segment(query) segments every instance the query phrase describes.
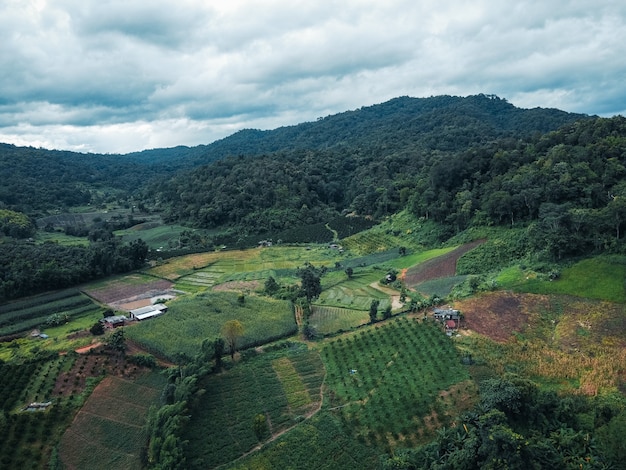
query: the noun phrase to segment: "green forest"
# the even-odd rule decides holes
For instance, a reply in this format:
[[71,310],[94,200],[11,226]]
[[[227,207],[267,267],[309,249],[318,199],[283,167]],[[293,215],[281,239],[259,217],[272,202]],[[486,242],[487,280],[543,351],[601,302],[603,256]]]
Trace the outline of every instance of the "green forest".
[[[137,411],[142,431],[121,457],[130,468],[347,468],[426,469],[523,468],[624,469],[623,435],[626,430],[625,283],[626,243],[626,117],[603,118],[541,108],[521,109],[494,95],[398,99],[270,131],[246,129],[208,145],[149,150],[123,155],[82,154],[0,144],[0,377],[17,381],[0,419],[8,444],[0,446],[0,466],[8,468],[65,468],[90,456],[73,447],[67,433],[73,416],[88,420],[81,407],[97,407],[99,383],[116,375],[139,389],[150,386],[151,403]],[[150,291],[169,307],[168,314],[111,331],[98,327],[104,317],[125,313],[121,303]],[[432,308],[455,304],[468,311],[453,333],[432,319]],[[486,302],[504,326],[506,338],[494,337],[475,303]],[[56,394],[41,424],[18,409],[25,401],[44,402]],[[117,414],[108,409],[94,426],[108,438]],[[94,345],[94,352],[84,356],[73,351]],[[102,455],[102,468],[116,468],[113,461]]]

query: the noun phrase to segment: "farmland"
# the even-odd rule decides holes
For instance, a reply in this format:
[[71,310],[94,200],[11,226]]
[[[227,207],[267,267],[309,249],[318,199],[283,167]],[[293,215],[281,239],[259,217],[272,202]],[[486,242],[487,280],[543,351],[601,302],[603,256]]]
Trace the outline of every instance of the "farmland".
[[198,352],[203,340],[213,340],[221,335],[221,329],[228,320],[238,320],[244,325],[244,334],[239,343],[241,348],[265,343],[279,338],[294,334],[297,330],[292,306],[290,302],[261,297],[253,295],[245,296],[243,303],[239,300],[239,295],[232,292],[209,292],[193,295],[189,295],[171,303],[167,314],[138,324],[126,329],[128,337],[155,353],[172,358],[178,352],[193,358]]
[[402,317],[396,320],[332,341],[322,349],[322,355],[328,374],[326,382],[329,388],[328,409],[336,409],[354,435],[362,441],[385,448],[392,448],[418,442],[431,435],[434,429],[447,424],[450,418],[476,398],[476,392],[469,380],[468,370],[461,365],[459,356],[451,340],[443,334],[434,322],[422,322]]
[[[191,463],[190,468],[211,468],[230,462],[251,450],[259,443],[290,428],[318,409],[321,404],[321,387],[324,374],[323,366],[318,353],[302,347],[295,346],[276,353],[264,353],[241,364],[226,373],[207,377],[201,385],[205,392],[203,401],[191,410],[191,420],[184,437],[189,441],[187,461]],[[263,416],[264,426],[255,429],[254,422],[257,415]]]
[[[564,267],[558,280],[551,280],[517,266],[502,270],[497,283],[515,290],[486,292],[453,304],[465,314],[459,338],[445,337],[438,324],[405,314],[368,326],[370,301],[379,299],[381,311],[400,293],[377,283],[392,268],[422,293],[444,295],[466,278],[451,274],[461,251],[456,246],[401,254],[395,249],[359,256],[322,246],[302,247],[283,246],[240,251],[221,251],[174,258],[143,272],[92,283],[84,288],[91,297],[116,308],[131,300],[178,289],[186,291],[170,302],[168,314],[124,328],[127,338],[144,349],[184,365],[202,349],[202,342],[220,337],[223,324],[238,319],[245,327],[238,354],[223,373],[202,376],[184,438],[188,441],[189,468],[290,468],[376,467],[379,454],[430,442],[442,426],[452,426],[457,416],[477,403],[479,379],[513,372],[530,378],[548,388],[592,396],[626,388],[624,326],[623,285],[613,280],[623,274],[623,264],[616,258],[587,260]],[[132,397],[141,396],[156,403],[159,387],[134,382],[139,378],[126,365],[100,362],[98,354],[81,357],[62,356],[14,370],[17,395],[10,395],[5,404],[19,428],[9,427],[9,440],[27,450],[14,452],[3,446],[3,465],[15,469],[30,461],[41,467],[49,458],[52,445],[60,439],[60,427],[47,421],[54,415],[65,426],[92,386],[91,373],[106,376],[79,413],[64,438],[58,455],[69,468],[80,468],[95,454],[105,468],[139,468],[138,451],[144,443],[141,427],[147,408]],[[45,312],[91,306],[90,314],[73,316],[69,323],[45,330],[52,338],[34,340],[23,338],[1,345],[0,356],[15,362],[43,350],[67,350],[96,340],[75,330],[89,328],[104,310],[75,289],[36,297],[0,306],[0,317],[10,327],[15,319],[25,322]],[[298,283],[296,269],[308,261],[330,267],[322,279],[323,292],[311,307],[309,324],[320,336],[333,336],[313,343],[299,343],[292,302],[259,295],[262,284],[270,276],[288,285]],[[37,422],[17,412],[23,402],[41,400],[54,396],[60,406]],[[289,338],[282,348],[271,345],[277,338]],[[592,272],[597,282],[586,282],[585,272]],[[473,365],[462,365],[461,358],[472,356]],[[80,437],[90,432],[93,437],[88,443]],[[54,428],[50,441],[43,433]],[[113,367],[126,377],[114,377]],[[576,292],[589,299],[571,297]]]
[[109,469],[113,468],[136,469],[142,468],[140,454],[146,438],[143,426],[150,405],[158,405],[158,398],[164,385],[164,378],[156,373],[152,373],[132,382],[113,376],[106,377],[96,388],[76,416],[70,427],[64,434],[59,447],[60,459],[67,468]]

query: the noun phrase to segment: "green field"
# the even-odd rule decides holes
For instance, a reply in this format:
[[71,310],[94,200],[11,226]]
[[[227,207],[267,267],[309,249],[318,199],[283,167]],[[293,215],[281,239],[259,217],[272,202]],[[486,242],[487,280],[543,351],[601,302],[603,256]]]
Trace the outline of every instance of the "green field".
[[314,305],[311,309],[311,313],[309,319],[309,323],[316,333],[322,335],[327,335],[342,331],[348,331],[354,328],[369,322],[369,317],[368,313],[361,310],[355,310],[335,307],[319,306]]
[[379,468],[379,454],[375,448],[371,447],[347,434],[341,422],[335,414],[323,412],[314,416],[309,420],[301,424],[265,447],[260,451],[224,467],[233,470],[260,470],[283,469],[314,470],[360,469],[370,469]]
[[200,294],[185,296],[169,304],[169,309],[166,314],[126,328],[126,333],[129,338],[136,341],[155,353],[172,358],[179,352],[193,358],[197,354],[203,341],[207,339],[211,341],[221,336],[221,329],[228,320],[239,320],[244,326],[244,335],[238,343],[240,348],[261,344],[293,334],[297,331],[293,309],[290,302],[251,295],[245,296],[244,302],[240,303],[238,294],[230,292],[208,292]]
[[[191,418],[184,437],[189,443],[186,453],[188,468],[195,469],[213,468],[232,461],[249,451],[260,442],[301,422],[307,414],[314,412],[321,405],[321,387],[325,371],[317,351],[308,351],[301,345],[288,350],[275,353],[264,353],[239,365],[231,370],[221,374],[207,376],[201,385],[205,392],[202,399],[190,411]],[[265,417],[266,427],[255,431],[253,423],[257,414]]]
[[[25,360],[20,363],[0,363],[0,412],[4,418],[0,420],[2,435],[0,442],[0,468],[9,470],[29,468],[36,469],[47,469],[52,449],[56,444],[61,434],[71,421],[75,405],[81,403],[77,397],[73,400],[53,397],[53,389],[58,374],[70,367],[74,359],[68,356],[44,356]],[[53,401],[52,405],[46,411],[32,412],[21,411],[32,401],[44,402]]]
[[143,426],[150,406],[158,404],[161,390],[165,383],[165,378],[155,371],[137,381],[131,382],[115,377],[109,377],[98,386],[79,412],[69,428],[64,434],[59,447],[60,460],[69,468],[110,469],[114,468],[135,469],[143,468],[140,455],[147,438]]
[[512,288],[521,292],[545,294],[563,294],[592,299],[603,300],[620,303],[626,302],[626,287],[624,281],[626,277],[626,258],[614,256],[615,257],[598,257],[582,260],[569,267],[563,269],[559,278],[552,281],[546,276],[515,266],[502,271],[497,280],[499,285],[505,288]]
[[69,289],[26,298],[5,304],[0,306],[0,336],[10,335],[23,332],[37,328],[44,329],[48,319],[52,314],[66,315],[70,325],[79,319],[92,318],[102,311],[102,308],[76,289]]
[[472,401],[473,386],[467,384],[469,373],[461,364],[459,356],[451,339],[444,335],[436,322],[422,322],[401,317],[394,320],[330,342],[322,349],[322,356],[328,373],[326,383],[332,393],[325,405],[325,409],[336,410],[356,438],[382,448],[412,445],[431,433],[433,427],[445,425],[457,409]]

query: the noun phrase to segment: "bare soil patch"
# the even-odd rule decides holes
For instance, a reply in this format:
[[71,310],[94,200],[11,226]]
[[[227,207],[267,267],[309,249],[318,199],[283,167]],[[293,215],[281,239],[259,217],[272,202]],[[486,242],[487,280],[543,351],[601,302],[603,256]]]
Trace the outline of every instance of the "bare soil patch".
[[55,383],[53,391],[53,395],[57,397],[74,395],[82,393],[85,389],[87,383],[87,379],[104,375],[120,377],[131,380],[146,372],[148,369],[136,366],[127,361],[126,357],[116,352],[108,350],[103,346],[99,344],[95,344],[82,349],[82,353],[76,358],[69,371],[60,373]]
[[261,282],[257,280],[251,281],[231,281],[220,284],[213,287],[212,290],[217,291],[235,291],[239,292],[244,291],[255,291],[261,288]]
[[532,314],[536,312],[541,308],[547,308],[549,302],[546,296],[523,294],[502,291],[485,294],[455,303],[455,308],[461,311],[464,316],[461,326],[499,342],[507,342],[515,332],[522,332],[528,327],[532,320]]
[[457,262],[460,257],[480,244],[484,243],[484,240],[479,240],[465,244],[446,254],[432,259],[409,269],[402,273],[406,285],[410,288],[412,288],[423,282],[431,280],[454,276],[456,273]]
[[165,280],[156,280],[145,283],[137,284],[128,283],[123,281],[100,289],[86,290],[85,293],[103,303],[114,306],[124,303],[142,299],[149,298],[169,293],[173,286],[172,282]]

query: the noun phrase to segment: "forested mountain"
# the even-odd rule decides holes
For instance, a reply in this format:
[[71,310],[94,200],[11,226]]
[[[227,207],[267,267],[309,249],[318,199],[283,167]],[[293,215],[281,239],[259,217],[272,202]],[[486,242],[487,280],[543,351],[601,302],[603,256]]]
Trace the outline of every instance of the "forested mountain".
[[189,169],[230,156],[255,156],[282,152],[332,150],[350,154],[361,153],[362,157],[347,165],[359,165],[391,156],[414,160],[432,152],[456,152],[467,147],[507,136],[517,138],[553,130],[564,124],[585,117],[551,109],[522,110],[497,97],[478,95],[465,98],[444,96],[423,99],[403,97],[381,104],[322,118],[316,121],[269,131],[245,130],[208,145],[149,150],[122,155],[85,154],[66,151],[54,151],[0,144],[0,175],[4,183],[0,189],[0,207],[26,213],[31,216],[41,216],[48,211],[96,202],[107,192],[123,198],[143,187],[149,181],[162,181],[181,169]]
[[[521,139],[527,141],[562,125],[588,117],[544,109],[522,110],[497,97],[479,95],[463,98],[445,96],[422,99],[403,97],[378,105],[323,118],[315,122],[268,131],[242,131],[207,148],[215,158],[232,155],[213,164],[184,173],[168,182],[160,182],[145,193],[165,211],[169,220],[190,222],[201,227],[236,226],[245,231],[259,233],[281,230],[294,225],[319,222],[342,211],[352,211],[377,218],[393,213],[402,208],[416,189],[417,176],[427,174],[436,163],[445,172],[445,166],[470,148],[480,148],[487,152],[494,148],[514,146]],[[453,181],[457,176],[452,167],[448,177]]]

